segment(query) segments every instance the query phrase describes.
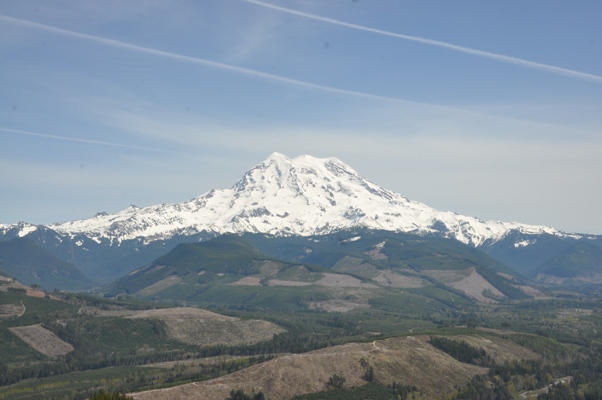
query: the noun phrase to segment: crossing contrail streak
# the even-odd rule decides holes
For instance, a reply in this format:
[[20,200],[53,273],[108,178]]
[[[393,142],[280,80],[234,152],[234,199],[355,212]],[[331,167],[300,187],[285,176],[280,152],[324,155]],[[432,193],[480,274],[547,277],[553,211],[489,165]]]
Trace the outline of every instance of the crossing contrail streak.
[[461,46],[441,41],[415,36],[396,33],[392,32],[350,23],[330,18],[295,10],[267,3],[257,0],[243,0],[245,2],[302,17],[320,21],[353,29],[364,31],[387,36],[443,48],[476,56],[531,68],[566,76],[576,78],[602,83],[602,76],[582,72],[514,57],[496,53]]
[[[428,107],[436,109],[476,115],[497,116],[476,111],[449,106],[415,101],[345,89],[303,81],[278,75],[209,60],[198,57],[194,57],[137,45],[113,39],[81,33],[44,24],[10,17],[0,14],[0,20],[34,29],[38,29],[48,32],[113,47],[140,53],[204,66],[223,70],[300,87],[343,95],[374,100],[392,102],[401,104]],[[411,40],[420,40],[426,43],[443,43],[430,40],[373,29],[300,12],[272,5],[255,0],[242,0],[247,2],[275,9],[354,28],[371,31],[403,38],[412,38]],[[602,77],[594,75],[582,74],[601,83]],[[466,49],[472,52],[485,53],[475,50]],[[65,138],[65,140],[77,141],[73,138]],[[158,151],[159,150],[145,149],[140,150]],[[446,47],[454,46],[446,43]],[[572,71],[574,75],[579,73]]]
[[28,136],[45,138],[49,139],[67,141],[114,147],[143,151],[166,153],[185,155],[199,155],[197,154],[153,148],[138,146],[122,144],[111,142],[101,141],[89,139],[76,138],[35,132],[0,127],[0,131],[10,133]]
[[239,73],[307,88],[335,93],[379,100],[393,101],[408,104],[426,105],[433,106],[429,104],[396,98],[337,88],[325,85],[316,84],[242,67],[235,66],[205,59],[197,57],[188,56],[170,52],[132,44],[125,42],[93,35],[85,34],[52,26],[11,17],[0,15],[0,20],[4,20],[16,24],[84,40],[95,42],[100,44],[137,52],[191,63]]

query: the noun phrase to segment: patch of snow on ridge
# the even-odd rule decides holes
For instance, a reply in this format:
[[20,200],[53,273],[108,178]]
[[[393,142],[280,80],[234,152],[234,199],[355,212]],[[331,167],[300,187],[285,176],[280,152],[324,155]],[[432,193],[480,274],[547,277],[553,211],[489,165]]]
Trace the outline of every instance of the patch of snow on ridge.
[[514,247],[517,248],[521,247],[525,247],[529,245],[533,244],[537,241],[535,240],[531,240],[533,241],[527,240],[524,240],[514,243]]
[[347,243],[356,241],[361,239],[361,236],[355,236],[357,237],[353,237],[349,239],[343,240],[339,243]]
[[525,234],[539,234],[566,235],[553,228],[482,220],[453,213],[439,211],[372,183],[360,176],[355,170],[336,158],[317,158],[307,155],[291,158],[279,153],[273,153],[267,159],[248,171],[230,188],[213,190],[187,202],[143,207],[131,206],[115,214],[97,214],[94,218],[49,225],[51,229],[72,236],[82,234],[98,242],[105,240],[118,243],[124,240],[143,238],[145,242],[170,238],[176,235],[191,235],[203,232],[214,234],[251,232],[285,236],[297,235],[304,236],[327,234],[348,229],[363,228],[423,234],[439,234],[477,247],[488,240],[498,240],[515,230]]
[[18,224],[19,228],[20,228],[18,234],[19,237],[23,237],[27,235],[32,232],[36,231],[37,230],[37,226],[22,222]]

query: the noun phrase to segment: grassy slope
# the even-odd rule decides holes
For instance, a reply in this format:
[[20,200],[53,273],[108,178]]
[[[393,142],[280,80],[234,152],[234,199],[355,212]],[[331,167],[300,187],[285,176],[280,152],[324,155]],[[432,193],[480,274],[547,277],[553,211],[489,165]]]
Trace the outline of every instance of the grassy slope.
[[[525,298],[524,294],[498,272],[510,273],[509,269],[479,251],[452,240],[419,237],[412,235],[369,231],[360,239],[352,233],[306,238],[277,238],[260,235],[224,236],[200,243],[180,245],[148,266],[120,280],[107,292],[107,296],[134,294],[158,301],[185,301],[205,307],[232,307],[244,309],[269,308],[284,310],[307,308],[311,301],[342,300],[384,307],[383,302],[403,303],[408,296],[401,290],[381,289],[358,291],[353,289],[346,295],[340,290],[315,286],[297,287],[267,287],[267,278],[315,283],[328,268],[341,268],[341,260],[350,260],[344,272],[365,282],[385,270],[391,270],[420,282],[419,272],[429,269],[444,269],[463,270],[474,268],[488,281],[510,298]],[[439,285],[435,288],[411,291],[416,295],[453,307],[465,301],[457,296],[458,292]],[[234,282],[246,276],[257,276],[256,286],[229,286]],[[267,263],[278,264],[277,271],[268,276],[263,268]],[[369,253],[376,248],[380,249],[379,258]],[[305,268],[300,268],[298,262],[302,262]],[[283,261],[276,257],[286,257]],[[355,262],[362,265],[353,266]]]
[[[371,265],[380,270],[394,269],[401,272],[409,270],[420,272],[426,270],[462,270],[474,268],[490,283],[510,298],[526,298],[525,294],[515,287],[510,280],[497,274],[501,273],[514,276],[518,281],[522,280],[512,270],[481,251],[453,240],[382,231],[361,231],[357,232],[339,233],[334,235],[306,238],[266,238],[259,235],[247,235],[248,239],[264,252],[288,260],[298,260],[332,268],[345,257],[363,261],[367,265]],[[379,252],[385,257],[374,260],[368,253],[378,245],[385,243]]]

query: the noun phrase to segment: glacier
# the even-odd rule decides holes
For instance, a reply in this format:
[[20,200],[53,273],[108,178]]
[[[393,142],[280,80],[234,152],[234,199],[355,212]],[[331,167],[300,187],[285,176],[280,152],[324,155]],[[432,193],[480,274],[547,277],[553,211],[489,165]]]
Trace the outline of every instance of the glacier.
[[[99,243],[106,241],[116,245],[126,240],[141,239],[146,243],[168,239],[176,235],[186,236],[205,232],[211,235],[230,233],[262,233],[280,236],[329,234],[337,231],[362,228],[412,233],[420,235],[433,234],[454,239],[473,246],[494,242],[515,231],[525,234],[546,234],[579,238],[578,235],[565,233],[551,227],[528,225],[515,222],[487,221],[450,212],[437,210],[379,186],[363,178],[352,168],[336,158],[318,158],[307,155],[291,158],[276,152],[250,170],[230,188],[213,190],[186,202],[143,207],[131,206],[114,214],[100,213],[91,218],[47,225],[50,229],[72,238],[83,235]],[[21,222],[21,227],[14,225],[0,225],[0,231],[17,230],[22,237],[37,227]]]

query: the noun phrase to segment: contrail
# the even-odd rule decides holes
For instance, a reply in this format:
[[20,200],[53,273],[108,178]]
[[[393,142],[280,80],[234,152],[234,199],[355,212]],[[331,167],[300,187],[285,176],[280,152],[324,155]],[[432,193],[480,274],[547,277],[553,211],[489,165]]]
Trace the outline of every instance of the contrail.
[[[317,90],[378,100],[384,100],[409,104],[433,106],[434,105],[396,98],[337,88],[324,85],[316,84],[250,69],[217,62],[197,57],[193,57],[132,44],[125,42],[92,35],[85,34],[52,26],[6,16],[0,14],[0,19],[13,23],[58,34],[94,42],[105,45],[137,52],[206,66],[285,83]],[[446,108],[442,106],[435,106]]]
[[602,83],[602,76],[582,72],[514,57],[486,51],[474,49],[445,42],[416,36],[401,34],[350,23],[330,18],[320,16],[263,2],[258,0],[241,0],[248,3],[311,19],[320,21],[349,28],[373,33],[397,38],[452,50],[477,56],[540,70],[570,77],[593,81],[597,83]]
[[87,139],[69,137],[21,130],[0,127],[0,131],[22,135],[46,138],[50,139],[82,143],[115,147],[134,150],[143,151],[166,153],[184,155],[199,155],[197,154],[189,153],[177,151],[173,151],[162,149],[150,148],[146,147],[129,145],[110,142]]

